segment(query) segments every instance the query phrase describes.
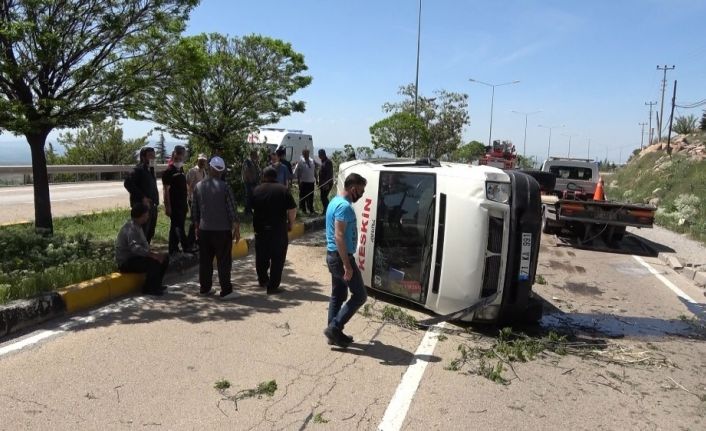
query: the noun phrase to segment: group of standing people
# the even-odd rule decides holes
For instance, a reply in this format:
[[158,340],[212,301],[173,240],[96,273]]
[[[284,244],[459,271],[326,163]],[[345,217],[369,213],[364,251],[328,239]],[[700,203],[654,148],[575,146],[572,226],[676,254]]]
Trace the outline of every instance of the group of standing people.
[[[154,168],[155,150],[146,146],[140,152],[140,161],[124,184],[130,194],[131,218],[121,229],[116,240],[116,259],[120,272],[137,272],[146,274],[144,293],[161,296],[165,289],[161,281],[169,265],[169,255],[179,250],[194,251],[194,244],[198,241],[200,295],[212,295],[213,264],[216,260],[221,299],[237,297],[231,282],[232,256],[232,242],[240,240],[240,223],[232,190],[224,180],[227,165],[220,156],[207,157],[200,153],[195,167],[184,173],[186,151],[183,146],[177,146],[162,177],[165,213],[171,220],[169,239],[169,254],[157,253],[150,248],[155,229],[159,196]],[[333,167],[324,150],[319,150],[320,163],[312,160],[308,151],[303,152],[302,158],[291,173],[287,174],[290,168],[280,155],[274,155],[270,166],[260,171],[257,152],[253,151],[243,165],[242,177],[246,192],[246,211],[252,214],[256,245],[256,271],[259,285],[272,295],[283,292],[280,284],[288,247],[288,234],[295,222],[297,206],[290,191],[291,179],[296,178],[300,188],[300,209],[313,213],[313,196],[316,184],[320,189],[326,222],[327,266],[333,280],[325,336],[329,344],[344,347],[353,342],[353,338],[343,332],[345,325],[365,302],[367,295],[361,273],[354,258],[357,241],[357,221],[352,205],[363,196],[368,181],[356,173],[346,177],[341,193],[329,202],[328,195],[333,185]],[[186,233],[184,226],[190,208],[192,225]]]

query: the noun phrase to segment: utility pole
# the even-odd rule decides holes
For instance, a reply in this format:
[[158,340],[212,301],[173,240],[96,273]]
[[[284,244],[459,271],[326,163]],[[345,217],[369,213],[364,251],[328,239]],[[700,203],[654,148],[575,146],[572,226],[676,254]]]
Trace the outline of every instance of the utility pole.
[[650,108],[649,117],[649,133],[648,131],[649,137],[648,146],[652,145],[653,138],[652,117],[653,106],[658,102],[645,102],[646,107],[648,104]]
[[674,113],[676,102],[675,103],[676,97],[677,82],[675,79],[674,84],[673,95],[672,100],[671,113],[669,123],[669,127],[667,145],[667,152],[670,156],[671,158],[671,152],[672,152],[670,144],[671,144],[671,136],[672,128]]
[[523,148],[523,157],[526,157],[526,142],[527,134],[528,116],[542,112],[541,110],[532,112],[522,112],[513,110],[512,112],[515,113],[520,114],[525,116],[525,127],[524,131]]
[[643,122],[637,124],[641,126],[641,142],[640,147],[641,151],[643,149],[644,139],[644,127],[648,124]]
[[661,141],[662,133],[663,120],[663,116],[664,98],[666,87],[666,75],[667,71],[675,69],[675,66],[668,67],[667,65],[661,66],[657,65],[657,70],[661,70],[664,72],[663,77],[662,84],[662,88],[661,105],[660,112],[658,120],[658,140]]
[[590,151],[591,139],[589,136],[588,140],[588,144],[587,159],[590,160]]
[[[420,52],[421,22],[422,0],[419,0],[418,23],[417,53],[416,60],[416,67],[415,88],[414,111],[415,118],[418,118],[418,96],[419,74]],[[412,150],[412,157],[415,157],[417,142],[417,134],[415,130],[414,143]]]
[[543,128],[549,129],[548,149],[547,150],[547,160],[549,160],[550,156],[551,143],[552,129],[565,127],[565,125],[555,126],[548,126],[539,124],[538,127]]

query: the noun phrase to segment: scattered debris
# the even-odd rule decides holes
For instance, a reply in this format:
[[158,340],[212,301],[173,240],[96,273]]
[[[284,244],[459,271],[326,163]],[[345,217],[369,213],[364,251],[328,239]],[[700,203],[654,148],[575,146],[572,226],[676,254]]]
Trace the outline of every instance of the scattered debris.
[[546,279],[540,274],[539,273],[536,277],[536,283],[540,285],[546,285],[547,283]]
[[93,400],[98,399],[93,393],[89,392],[87,393],[86,393],[84,397],[90,400]]
[[317,413],[313,418],[313,422],[316,424],[325,424],[329,422],[329,420],[324,418],[322,413]]
[[381,317],[384,322],[392,323],[405,328],[410,329],[417,329],[417,319],[405,311],[398,307],[393,306],[385,305],[381,313]]
[[223,390],[227,389],[231,387],[231,383],[227,380],[225,379],[221,379],[217,381],[216,381],[214,385],[214,388],[218,390]]
[[220,405],[222,401],[229,401],[233,402],[235,411],[238,411],[237,401],[250,398],[261,398],[264,396],[273,397],[278,387],[276,381],[274,380],[259,383],[257,387],[253,389],[240,390],[235,395],[229,395],[228,390],[231,386],[227,380],[223,379],[216,382],[215,387],[223,397],[217,403],[217,407],[225,416],[229,416],[221,409]]
[[[515,379],[521,380],[512,363],[528,362],[541,357],[574,355],[583,359],[615,364],[623,366],[648,367],[673,367],[674,365],[667,357],[653,350],[643,351],[635,351],[626,347],[609,344],[602,340],[587,340],[569,339],[569,335],[562,335],[554,331],[550,331],[544,335],[537,337],[532,337],[522,333],[515,333],[511,328],[507,327],[500,330],[498,336],[490,346],[485,347],[462,344],[458,345],[458,356],[444,368],[451,371],[461,371],[464,367],[469,366],[469,373],[485,377],[494,382],[506,385]],[[512,371],[514,377],[508,379],[503,373],[507,370]],[[566,375],[572,372],[573,368],[562,373]],[[604,382],[593,382],[604,386]]]

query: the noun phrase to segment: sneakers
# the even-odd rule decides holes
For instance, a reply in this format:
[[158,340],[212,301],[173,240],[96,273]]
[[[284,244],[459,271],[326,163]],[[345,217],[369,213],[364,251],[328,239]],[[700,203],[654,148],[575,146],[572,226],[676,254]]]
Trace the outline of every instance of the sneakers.
[[[344,341],[348,343],[348,344],[352,344],[354,341],[353,337],[347,335],[341,331],[340,333]],[[334,343],[331,339],[327,339],[328,346],[329,345],[334,345]]]
[[230,291],[230,292],[224,294],[224,292],[221,292],[219,295],[220,299],[223,300],[229,300],[237,298],[241,296],[240,294],[234,291]]
[[273,295],[280,294],[286,292],[283,288],[279,287],[275,288],[268,288],[267,291],[267,295]]
[[335,345],[339,347],[346,348],[353,341],[352,337],[347,336],[340,330],[330,326],[324,330],[324,334],[327,338],[329,345]]
[[199,292],[199,295],[203,297],[210,296],[213,294],[213,290],[212,289],[207,291],[206,292],[202,291]]

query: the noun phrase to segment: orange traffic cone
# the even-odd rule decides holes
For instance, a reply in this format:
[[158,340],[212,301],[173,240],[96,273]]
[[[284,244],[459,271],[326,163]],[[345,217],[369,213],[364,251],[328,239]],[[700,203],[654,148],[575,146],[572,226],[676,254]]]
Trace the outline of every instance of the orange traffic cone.
[[604,187],[604,182],[602,178],[603,177],[599,177],[599,181],[597,185],[594,193],[593,200],[597,201],[601,201],[605,200]]

